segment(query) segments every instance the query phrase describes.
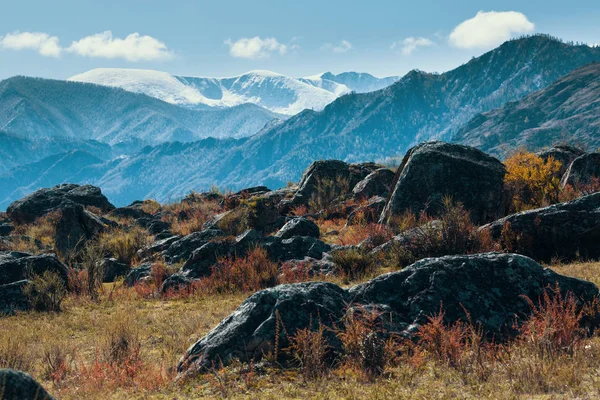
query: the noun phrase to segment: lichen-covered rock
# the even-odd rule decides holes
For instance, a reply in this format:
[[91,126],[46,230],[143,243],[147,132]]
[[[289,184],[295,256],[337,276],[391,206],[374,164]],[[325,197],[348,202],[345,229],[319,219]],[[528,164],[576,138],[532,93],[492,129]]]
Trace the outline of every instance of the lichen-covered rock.
[[472,147],[435,141],[418,145],[409,150],[398,170],[392,195],[381,216],[380,222],[386,223],[394,216],[398,216],[409,210],[416,213],[423,211],[435,216],[440,212],[443,198],[449,196],[456,202],[462,203],[471,213],[471,217],[475,223],[489,222],[503,214],[504,195],[503,191],[505,168],[500,161]]
[[[398,272],[386,274],[347,290],[330,283],[305,283],[279,286],[258,292],[251,296],[234,312],[203,338],[190,347],[178,365],[178,372],[184,373],[210,367],[216,361],[227,363],[235,358],[242,360],[257,359],[274,348],[277,320],[287,333],[279,337],[280,346],[285,346],[287,338],[298,330],[320,322],[328,326],[340,320],[348,308],[365,308],[383,311],[382,317],[389,332],[412,337],[419,327],[443,307],[446,322],[450,323],[469,318],[481,327],[487,336],[500,340],[514,334],[514,325],[530,315],[532,310],[525,296],[535,301],[549,288],[558,284],[563,292],[572,292],[580,304],[597,300],[599,289],[592,283],[560,275],[549,269],[545,269],[531,259],[521,255],[491,253],[465,256],[452,256],[424,259]],[[335,337],[328,336],[334,353],[340,349]],[[343,330],[339,322],[336,327]]]
[[218,229],[206,229],[202,231],[193,233],[177,240],[171,243],[169,247],[165,250],[163,254],[168,262],[175,263],[189,258],[195,250],[201,247],[210,241],[220,237],[227,236],[224,232]]
[[31,307],[30,302],[25,294],[24,289],[29,282],[28,280],[20,280],[20,281],[4,284],[0,284],[0,317],[4,315],[11,315],[19,311],[28,311]]
[[119,277],[123,277],[127,275],[130,270],[130,266],[126,264],[118,262],[115,258],[107,258],[102,260],[100,264],[100,268],[103,274],[103,282],[107,283],[110,282],[115,282]]
[[143,263],[137,267],[130,270],[125,279],[124,282],[125,285],[130,287],[135,285],[140,282],[151,279],[152,273],[152,263]]
[[29,375],[23,372],[10,369],[0,369],[0,394],[2,400],[53,400],[53,397],[36,381]]
[[0,284],[7,284],[18,281],[28,279],[35,275],[41,275],[47,271],[55,272],[66,284],[68,280],[68,268],[54,254],[32,255],[28,253],[14,252],[5,252],[0,254]]
[[106,230],[107,226],[99,217],[84,209],[84,207],[78,204],[66,204],[60,210],[60,217],[57,223],[55,239],[56,248],[61,254],[66,255],[74,251],[76,252],[82,249],[87,241],[92,239]]
[[289,221],[277,232],[275,236],[283,239],[287,239],[296,236],[308,236],[318,238],[320,237],[320,231],[318,226],[312,221],[306,218],[302,217],[297,217],[299,218],[294,218]]
[[305,257],[309,257],[317,259],[321,259],[325,253],[331,250],[331,246],[313,237],[301,236],[303,237],[294,237],[287,239],[283,239],[276,237],[269,237],[263,244],[270,258],[275,261],[283,261],[303,259]]
[[[178,368],[179,373],[192,372],[198,369],[208,368],[218,360],[226,364],[233,359],[259,359],[273,348],[277,319],[284,326],[289,335],[293,335],[297,330],[308,326],[311,322],[315,327],[321,322],[331,327],[331,321],[338,321],[343,315],[345,305],[350,300],[346,291],[331,283],[299,283],[301,284],[283,285],[258,292],[248,298],[235,312],[225,319],[205,337],[190,347],[179,363]],[[287,339],[280,325],[280,346],[286,347]]]
[[596,152],[594,153],[585,154],[577,158],[570,164],[561,181],[561,186],[564,187],[570,185],[576,188],[582,185],[590,184],[595,179],[600,179],[600,153]]
[[218,239],[210,241],[194,251],[179,272],[183,276],[196,279],[210,275],[212,271],[212,267],[216,265],[219,259],[225,257],[244,257],[252,248],[261,244],[265,237],[259,232],[254,230],[249,230],[232,240],[230,238]]
[[29,223],[33,222],[38,218],[53,211],[59,210],[70,204],[77,204],[84,207],[88,206],[95,207],[104,212],[112,211],[115,208],[102,193],[100,188],[89,185],[62,184],[51,188],[38,190],[22,199],[16,201],[9,205],[7,209],[7,213],[16,223]]
[[362,223],[368,223],[377,222],[387,203],[386,199],[382,197],[377,196],[370,199],[368,203],[353,210],[348,216],[346,226],[350,226]]
[[514,321],[530,315],[531,309],[524,296],[536,301],[549,286],[559,285],[564,292],[573,292],[581,301],[592,301],[599,294],[598,289],[593,283],[560,275],[549,269],[545,269],[528,257],[515,254],[487,253],[489,254],[453,256],[423,259],[399,272],[383,275],[368,282],[351,288],[349,291],[359,304],[378,304],[389,306],[393,313],[392,319],[398,324],[398,328],[409,334],[427,321],[427,317],[437,313],[442,305],[447,323],[466,319],[465,310],[469,312],[472,320],[480,325],[486,334],[500,338],[511,334]]
[[374,196],[387,197],[392,189],[392,185],[395,175],[396,174],[387,168],[381,168],[372,172],[354,186],[353,191],[354,196],[358,199],[368,199]]
[[493,239],[502,241],[503,246],[519,253],[527,255],[541,262],[550,262],[554,257],[567,261],[581,257],[595,259],[600,258],[600,199],[600,193],[595,193],[566,203],[562,203],[543,208],[526,211],[508,216],[481,227],[480,229],[489,231]]
[[546,161],[551,157],[555,160],[561,163],[561,166],[558,173],[559,180],[564,174],[567,170],[571,164],[576,158],[585,154],[585,152],[577,148],[570,146],[562,145],[558,145],[548,149],[542,151],[536,154]]
[[301,204],[308,205],[314,196],[318,195],[318,186],[331,185],[334,195],[337,197],[350,194],[353,187],[375,169],[375,164],[348,164],[342,161],[336,160],[314,161],[304,173],[299,184],[299,188],[292,199],[293,204]]

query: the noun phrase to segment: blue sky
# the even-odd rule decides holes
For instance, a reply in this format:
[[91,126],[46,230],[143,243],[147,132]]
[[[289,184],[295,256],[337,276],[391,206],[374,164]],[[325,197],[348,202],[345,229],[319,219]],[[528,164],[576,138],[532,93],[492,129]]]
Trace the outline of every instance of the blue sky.
[[62,79],[97,67],[119,67],[163,70],[176,74],[194,76],[229,76],[256,69],[267,69],[293,76],[306,76],[321,72],[364,71],[380,76],[401,75],[414,68],[441,72],[451,69],[492,48],[505,39],[525,33],[544,32],[566,39],[593,44],[600,43],[600,2],[596,0],[573,1],[537,0],[474,1],[388,0],[352,1],[328,0],[277,1],[257,0],[249,1],[137,0],[21,0],[2,2],[0,16],[0,80],[17,74]]

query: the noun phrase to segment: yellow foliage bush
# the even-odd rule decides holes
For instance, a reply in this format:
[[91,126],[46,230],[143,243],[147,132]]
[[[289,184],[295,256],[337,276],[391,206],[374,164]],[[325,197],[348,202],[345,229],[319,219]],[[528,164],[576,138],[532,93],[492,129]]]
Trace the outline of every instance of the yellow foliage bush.
[[559,202],[560,186],[560,181],[558,174],[562,164],[551,156],[546,160],[530,152],[521,151],[506,159],[505,164],[507,172],[505,179],[505,186],[511,198],[511,212],[517,212],[529,209],[542,207]]

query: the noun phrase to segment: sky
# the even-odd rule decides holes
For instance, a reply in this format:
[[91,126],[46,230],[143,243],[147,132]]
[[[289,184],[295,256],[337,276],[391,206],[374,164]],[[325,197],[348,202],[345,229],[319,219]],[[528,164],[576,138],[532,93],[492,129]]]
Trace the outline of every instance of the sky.
[[512,38],[525,34],[544,33],[593,45],[600,43],[600,0],[461,1],[343,0],[222,0],[218,1],[182,0],[10,0],[0,0],[0,79],[21,75],[63,79],[96,68],[123,68],[154,69],[185,76],[232,76],[258,69],[275,71],[290,76],[302,77],[329,71],[336,73],[347,71],[368,72],[377,76],[403,75],[414,68],[434,73],[450,70]]

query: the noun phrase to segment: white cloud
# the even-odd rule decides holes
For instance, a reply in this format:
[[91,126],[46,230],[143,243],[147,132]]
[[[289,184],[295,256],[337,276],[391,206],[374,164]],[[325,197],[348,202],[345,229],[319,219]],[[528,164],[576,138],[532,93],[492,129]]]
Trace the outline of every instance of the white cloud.
[[33,50],[44,56],[51,57],[56,57],[60,56],[62,50],[59,44],[59,38],[55,36],[50,36],[49,34],[40,32],[13,32],[15,33],[10,33],[3,37],[0,37],[0,47],[5,49],[18,50]]
[[408,37],[400,41],[396,42],[391,45],[391,49],[396,49],[394,48],[400,47],[403,55],[409,55],[413,53],[418,47],[427,47],[431,46],[435,43],[427,38],[419,37]]
[[114,38],[111,31],[105,31],[105,32],[85,37],[77,41],[74,41],[66,51],[82,56],[112,59],[120,58],[133,62],[140,61],[163,60],[171,58],[173,54],[164,43],[150,36],[133,33],[123,39],[119,38]]
[[464,21],[454,28],[449,37],[450,44],[456,47],[466,49],[485,49],[494,47],[509,39],[515,35],[528,33],[534,31],[535,25],[523,14],[515,11],[501,12],[491,11],[489,12],[479,11],[475,17]]
[[274,38],[267,38],[263,39],[259,36],[251,38],[242,38],[234,42],[230,39],[225,41],[225,44],[229,46],[231,56],[237,58],[255,59],[268,57],[273,53],[286,54],[288,50],[288,46],[280,43]]
[[353,48],[352,44],[348,41],[346,40],[342,40],[339,44],[327,43],[322,46],[321,45],[321,50],[327,50],[332,51],[339,54],[345,53],[353,49]]

